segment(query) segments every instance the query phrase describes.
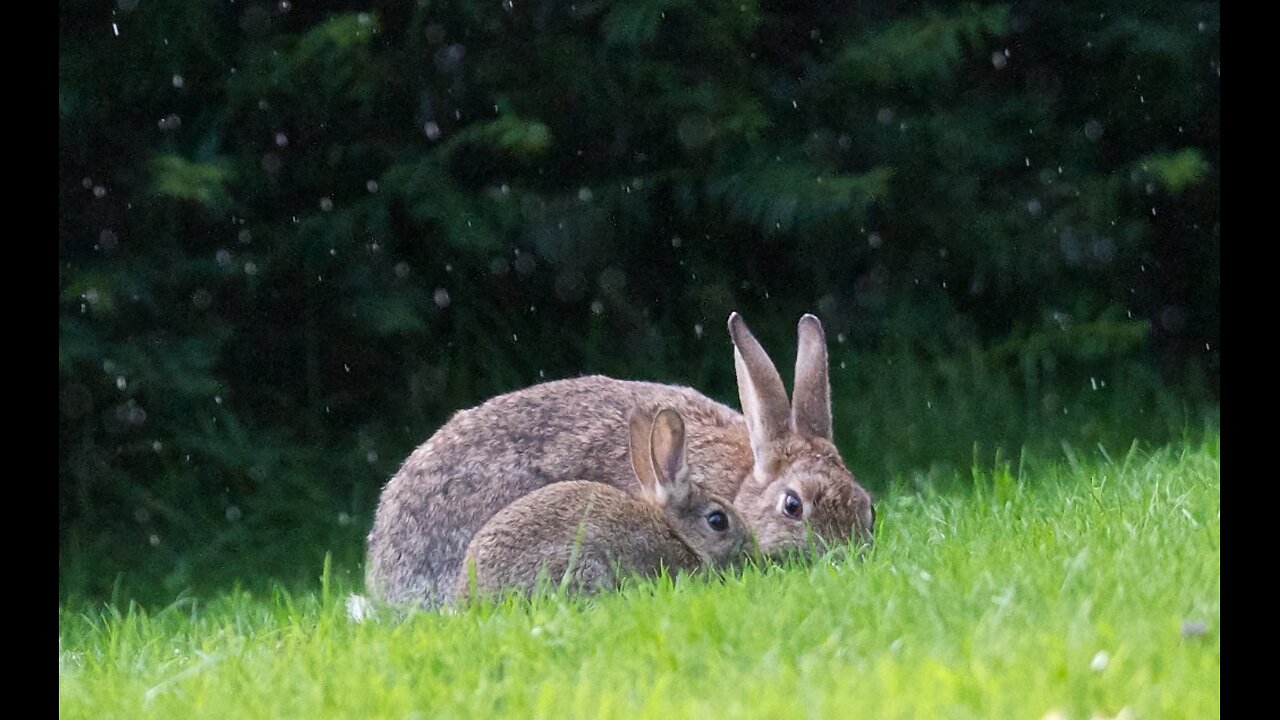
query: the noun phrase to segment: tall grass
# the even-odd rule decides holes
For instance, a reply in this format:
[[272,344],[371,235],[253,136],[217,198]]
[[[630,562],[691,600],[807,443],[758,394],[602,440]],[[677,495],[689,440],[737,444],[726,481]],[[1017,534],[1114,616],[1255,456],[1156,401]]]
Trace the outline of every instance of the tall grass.
[[864,556],[842,549],[811,565],[752,568],[719,580],[691,577],[635,582],[621,592],[586,600],[552,594],[473,605],[455,612],[418,612],[401,621],[351,623],[344,614],[344,594],[359,587],[322,564],[311,564],[311,590],[234,591],[207,601],[188,597],[160,609],[72,602],[61,606],[59,629],[59,700],[61,717],[484,717],[558,718],[781,717],[1070,717],[1200,718],[1220,716],[1220,441],[1212,432],[1199,441],[1150,452],[1137,447],[1050,460],[1029,456],[970,468],[967,481],[885,494],[874,549]]

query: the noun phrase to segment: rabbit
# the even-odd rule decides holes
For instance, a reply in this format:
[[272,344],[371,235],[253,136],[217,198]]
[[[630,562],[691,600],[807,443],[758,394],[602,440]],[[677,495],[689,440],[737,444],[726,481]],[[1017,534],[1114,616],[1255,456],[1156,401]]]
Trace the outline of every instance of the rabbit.
[[749,529],[727,499],[716,497],[689,481],[684,422],[678,412],[663,408],[651,423],[644,412],[632,412],[629,424],[631,466],[642,492],[638,495],[598,482],[576,480],[553,483],[526,495],[496,513],[470,541],[454,593],[457,598],[515,588],[530,593],[543,572],[552,583],[564,581],[571,590],[585,594],[616,587],[624,574],[657,575],[664,567],[670,572],[732,566],[747,556],[753,544]]
[[383,489],[367,541],[366,590],[375,599],[389,603],[437,604],[450,593],[473,535],[498,511],[529,493],[552,483],[589,478],[637,495],[643,491],[628,459],[629,414],[634,406],[651,415],[664,406],[677,411],[686,422],[689,480],[714,496],[729,498],[751,528],[762,554],[774,557],[848,539],[869,542],[875,520],[871,497],[855,480],[833,443],[825,339],[819,318],[806,314],[799,322],[794,402],[789,401],[777,370],[736,311],[728,319],[742,414],[688,387],[617,379],[597,375],[545,382],[493,398],[474,408],[458,412],[405,460]]

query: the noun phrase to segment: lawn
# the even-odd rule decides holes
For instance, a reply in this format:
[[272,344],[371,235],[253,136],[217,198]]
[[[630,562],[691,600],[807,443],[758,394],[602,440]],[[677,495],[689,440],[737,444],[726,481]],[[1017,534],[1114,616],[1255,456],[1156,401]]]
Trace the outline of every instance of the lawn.
[[400,622],[349,622],[345,609],[350,574],[315,569],[321,579],[315,592],[232,593],[201,603],[187,597],[161,610],[68,602],[59,608],[59,707],[61,718],[150,717],[361,717],[678,718],[692,717],[955,718],[1207,718],[1221,715],[1220,440],[1209,438],[1149,451],[1066,453],[1067,461],[998,463],[943,487],[891,489],[879,502],[876,545],[864,558],[842,549],[809,566],[753,568],[723,579],[685,578],[634,584],[621,593],[588,600],[552,596],[473,607],[457,613],[422,612]]

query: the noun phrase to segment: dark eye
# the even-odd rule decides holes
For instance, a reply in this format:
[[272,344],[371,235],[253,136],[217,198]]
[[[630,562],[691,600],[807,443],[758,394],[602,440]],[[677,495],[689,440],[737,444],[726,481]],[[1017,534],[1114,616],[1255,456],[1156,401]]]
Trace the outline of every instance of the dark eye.
[[801,519],[803,514],[803,504],[799,497],[793,491],[789,490],[785,493],[782,503],[782,511],[785,515],[794,519]]
[[710,513],[706,516],[707,523],[714,531],[719,532],[727,531],[729,523],[726,514],[718,510]]

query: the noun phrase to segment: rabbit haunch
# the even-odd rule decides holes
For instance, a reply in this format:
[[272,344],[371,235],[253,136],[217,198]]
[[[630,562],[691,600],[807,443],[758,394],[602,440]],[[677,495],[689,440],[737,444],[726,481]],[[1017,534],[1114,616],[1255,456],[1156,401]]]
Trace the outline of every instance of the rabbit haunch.
[[825,340],[818,318],[806,314],[799,322],[794,403],[788,399],[776,368],[736,312],[729,320],[742,414],[687,387],[593,376],[548,382],[496,397],[472,409],[459,412],[409,456],[383,490],[368,541],[367,590],[387,602],[439,603],[449,595],[471,538],[495,513],[525,495],[554,482],[591,479],[637,495],[642,491],[629,464],[628,431],[630,412],[637,407],[651,416],[664,406],[674,409],[686,420],[689,479],[715,496],[729,497],[755,535],[762,554],[778,555],[810,548],[813,534],[829,543],[870,537],[874,515],[869,494],[855,481],[831,440],[831,416]]
[[461,598],[473,590],[485,595],[511,588],[531,592],[542,576],[555,585],[565,582],[572,591],[591,592],[616,586],[624,574],[656,575],[664,568],[673,573],[734,564],[751,551],[752,535],[727,498],[717,497],[689,481],[684,424],[678,413],[665,408],[652,421],[646,412],[636,411],[630,419],[630,458],[642,493],[634,494],[599,482],[569,481],[544,486],[500,510],[476,534],[468,546],[454,593]]

